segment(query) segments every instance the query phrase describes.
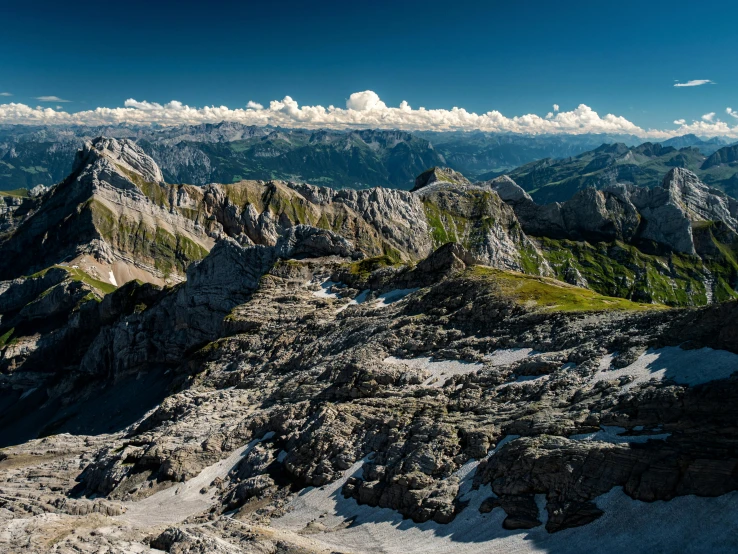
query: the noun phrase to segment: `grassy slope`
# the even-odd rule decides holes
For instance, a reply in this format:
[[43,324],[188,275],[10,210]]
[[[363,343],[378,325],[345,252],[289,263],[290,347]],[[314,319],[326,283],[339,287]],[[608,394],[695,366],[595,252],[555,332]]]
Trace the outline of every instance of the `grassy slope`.
[[0,191],[0,196],[19,198],[28,198],[28,189],[21,188],[19,189],[3,191]]
[[504,297],[509,298],[518,304],[530,308],[536,308],[548,311],[563,311],[567,312],[592,311],[632,310],[638,311],[658,309],[666,309],[663,305],[637,303],[621,298],[605,296],[587,289],[572,286],[554,279],[495,269],[484,266],[475,266],[467,272],[470,277],[492,284]]
[[67,272],[71,280],[82,282],[96,289],[104,295],[111,293],[117,289],[116,285],[95,279],[82,270],[73,268],[68,266],[59,265],[55,265],[29,276],[29,278],[34,278],[43,276],[49,269],[54,268],[62,269]]

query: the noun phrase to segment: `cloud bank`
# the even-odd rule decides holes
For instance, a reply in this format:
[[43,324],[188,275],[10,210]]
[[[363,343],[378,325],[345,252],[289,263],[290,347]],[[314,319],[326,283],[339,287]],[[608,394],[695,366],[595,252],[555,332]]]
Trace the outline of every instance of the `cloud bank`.
[[688,125],[683,118],[674,122],[680,127],[674,130],[643,129],[625,118],[611,114],[602,116],[584,103],[572,110],[552,112],[542,117],[536,114],[508,117],[496,110],[478,114],[461,108],[441,109],[412,108],[405,100],[396,107],[388,107],[373,90],[350,94],[345,107],[301,106],[289,96],[265,106],[251,101],[243,108],[232,109],[224,106],[191,107],[175,100],[165,104],[128,99],[121,108],[100,107],[93,110],[70,112],[41,106],[33,107],[20,103],[0,104],[0,124],[59,124],[78,125],[155,124],[167,126],[230,121],[259,126],[268,125],[308,129],[327,128],[335,129],[372,128],[443,131],[459,130],[468,131],[475,130],[532,134],[579,134],[590,133],[631,134],[643,137],[665,138],[690,132],[706,135],[738,136],[738,125],[731,127],[720,121],[695,121]]
[[691,80],[684,83],[675,83],[673,87],[692,87],[699,86],[707,84],[716,84],[712,80],[706,79],[700,79],[698,80]]

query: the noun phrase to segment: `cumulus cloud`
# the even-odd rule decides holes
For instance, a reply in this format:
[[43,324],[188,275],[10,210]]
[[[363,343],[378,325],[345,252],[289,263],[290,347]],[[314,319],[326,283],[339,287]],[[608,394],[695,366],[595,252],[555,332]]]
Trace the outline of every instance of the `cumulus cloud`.
[[701,116],[702,120],[706,121],[711,122],[714,120],[716,114],[714,113],[716,112],[711,112]]
[[12,94],[8,92],[0,92],[0,96],[7,97],[8,97],[12,96]]
[[554,112],[558,112],[559,110],[559,105],[557,104],[553,104],[553,110]]
[[686,121],[685,119],[677,119],[676,121],[675,119],[673,123],[676,125],[683,125],[687,122]]
[[69,100],[63,99],[53,95],[46,95],[48,96],[43,96],[35,97],[36,100],[43,102],[61,102],[65,103],[68,102],[72,102]]
[[676,82],[673,87],[690,87],[699,86],[707,84],[716,84],[712,80],[706,79],[700,79],[696,80],[692,80],[682,83]]
[[727,108],[726,109],[726,113],[731,116],[735,118],[738,118],[738,111],[733,110],[733,109],[729,107]]
[[672,132],[673,137],[686,134],[693,134],[706,137],[719,136],[723,136],[731,138],[738,138],[738,125],[732,126],[718,119],[712,122],[702,121],[694,121],[689,124],[682,124],[677,130]]
[[601,115],[585,104],[581,104],[571,111],[552,112],[542,116],[531,114],[509,117],[496,110],[480,113],[469,112],[463,108],[439,109],[414,108],[405,100],[396,107],[387,106],[374,91],[352,93],[346,101],[346,107],[301,106],[291,96],[285,96],[281,101],[273,100],[266,107],[251,101],[243,108],[232,109],[225,106],[192,107],[175,100],[164,104],[128,98],[120,108],[99,107],[93,110],[71,112],[38,106],[34,108],[20,103],[0,104],[0,123],[29,124],[58,124],[113,125],[123,123],[144,125],[149,124],[171,125],[212,123],[230,121],[259,126],[268,125],[308,129],[325,128],[339,129],[366,128],[448,131],[452,130],[502,132],[533,134],[578,134],[591,133],[632,134],[643,137],[664,138],[693,131],[693,126],[707,125],[700,134],[738,135],[738,126],[732,128],[721,122],[698,121],[688,125],[685,120],[674,121],[680,128],[676,130],[643,129],[625,118],[611,114]]
[[352,93],[346,103],[347,110],[353,110],[361,112],[366,112],[374,110],[386,110],[387,108],[384,102],[380,100],[379,96],[374,91],[367,90],[367,91]]

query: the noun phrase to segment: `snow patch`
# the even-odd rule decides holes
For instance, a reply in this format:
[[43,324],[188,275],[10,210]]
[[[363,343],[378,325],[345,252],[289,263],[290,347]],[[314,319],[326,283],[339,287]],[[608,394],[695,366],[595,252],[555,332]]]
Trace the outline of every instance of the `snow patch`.
[[661,381],[669,379],[680,385],[696,386],[711,381],[726,378],[738,370],[738,355],[722,350],[715,350],[708,348],[685,350],[679,347],[666,347],[659,349],[650,349],[639,357],[635,362],[624,368],[609,370],[614,356],[610,354],[604,357],[600,362],[599,370],[594,377],[594,382],[616,380],[625,376],[631,376],[635,379],[623,387],[624,391],[638,384],[646,383],[653,379]]
[[[124,503],[127,512],[116,518],[135,524],[143,526],[167,525],[181,522],[189,517],[200,513],[208,509],[215,501],[215,488],[210,486],[214,479],[219,478],[223,479],[229,474],[257,443],[275,436],[273,432],[269,432],[260,439],[256,439],[236,450],[226,458],[204,469],[195,477],[183,483],[179,483],[139,501]],[[208,491],[204,494],[199,491],[204,488]]]
[[367,299],[368,296],[371,291],[368,288],[360,293],[353,299],[351,300],[350,304],[359,304],[364,303]]
[[[354,499],[344,499],[340,491],[348,477],[361,475],[364,459],[353,465],[340,480],[320,488],[307,488],[290,502],[288,514],[272,520],[272,528],[299,533],[311,524],[321,524],[308,536],[325,548],[344,552],[402,554],[410,553],[445,554],[452,552],[460,554],[554,552],[558,554],[574,554],[596,550],[599,554],[619,554],[626,552],[735,552],[738,547],[735,516],[738,511],[738,491],[715,498],[690,496],[678,497],[670,501],[643,502],[630,499],[619,487],[595,499],[596,504],[605,511],[604,515],[590,524],[549,534],[542,525],[530,530],[507,531],[501,527],[506,513],[499,508],[482,515],[478,510],[482,501],[493,495],[488,485],[468,494],[469,503],[449,525],[430,522],[416,524],[392,510],[358,505]],[[547,515],[544,495],[535,495],[540,519],[545,523]],[[471,461],[456,473],[468,476],[475,464]]]
[[424,386],[431,386],[437,388],[442,387],[446,380],[455,375],[461,375],[473,372],[483,368],[485,364],[458,360],[435,360],[431,357],[426,357],[407,359],[402,359],[391,356],[383,360],[384,363],[404,364],[414,369],[421,370],[431,374],[423,383]]
[[[644,443],[650,440],[666,440],[672,433],[665,433],[648,435],[626,436],[621,435],[627,431],[625,428],[617,426],[602,426],[599,432],[573,435],[569,437],[570,440],[583,441],[595,441],[606,442],[615,444],[626,443]],[[644,428],[641,425],[641,430]]]
[[511,348],[509,349],[499,349],[485,355],[484,359],[491,365],[497,367],[512,364],[536,353],[532,348]]
[[[319,527],[312,527],[310,538],[328,549],[361,553],[403,554],[407,553],[444,554],[451,552],[465,554],[500,552],[512,553],[553,552],[560,554],[573,554],[595,550],[605,554],[619,554],[623,552],[735,552],[738,547],[735,516],[738,511],[738,491],[715,498],[690,496],[678,497],[670,501],[643,502],[630,499],[619,487],[595,499],[595,503],[605,511],[604,515],[590,524],[549,534],[542,525],[530,530],[507,531],[501,527],[506,513],[499,508],[482,515],[478,510],[482,501],[493,494],[488,484],[475,491],[464,489],[478,462],[467,462],[455,475],[463,480],[460,492],[469,503],[450,524],[431,522],[416,524],[392,510],[358,505],[354,499],[345,499],[340,491],[349,476],[360,476],[365,459],[357,462],[337,481],[320,488],[306,488],[290,502],[288,514],[272,520],[272,528],[299,533],[311,524],[320,523]],[[544,495],[536,495],[539,517],[544,524],[547,517]],[[496,451],[514,437],[507,437],[497,445]]]
[[385,307],[400,300],[406,296],[420,289],[416,288],[411,288],[409,289],[397,289],[386,292],[380,295],[376,299],[376,303],[377,307]]
[[22,400],[29,396],[38,389],[38,387],[34,387],[24,392],[19,398],[19,400]]
[[340,296],[336,293],[330,292],[331,288],[339,283],[327,280],[320,284],[320,290],[314,291],[312,293],[314,296],[322,298],[332,298],[336,299]]
[[115,277],[113,271],[109,271],[109,280],[111,284],[117,287],[118,285]]

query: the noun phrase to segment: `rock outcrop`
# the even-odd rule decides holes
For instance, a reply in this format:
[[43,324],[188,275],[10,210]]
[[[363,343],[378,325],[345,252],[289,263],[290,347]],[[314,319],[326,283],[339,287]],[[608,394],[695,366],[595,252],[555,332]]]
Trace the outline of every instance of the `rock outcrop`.
[[601,191],[592,188],[579,191],[569,201],[540,206],[508,177],[500,177],[485,184],[512,206],[526,233],[535,236],[595,241],[616,240],[637,244],[641,241],[648,241],[659,245],[669,251],[697,255],[691,228],[702,223],[721,221],[734,232],[738,227],[738,202],[721,192],[702,183],[693,172],[681,168],[673,168],[664,178],[662,185],[651,189],[622,184],[605,186]]

